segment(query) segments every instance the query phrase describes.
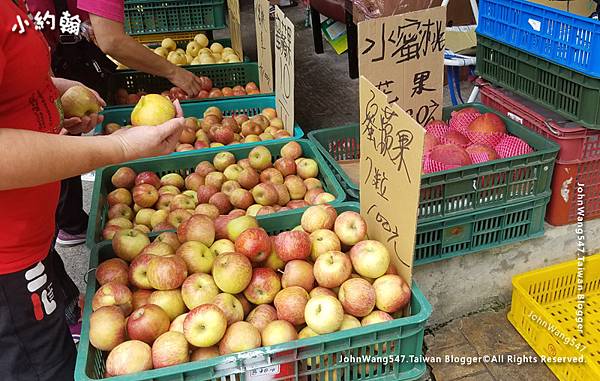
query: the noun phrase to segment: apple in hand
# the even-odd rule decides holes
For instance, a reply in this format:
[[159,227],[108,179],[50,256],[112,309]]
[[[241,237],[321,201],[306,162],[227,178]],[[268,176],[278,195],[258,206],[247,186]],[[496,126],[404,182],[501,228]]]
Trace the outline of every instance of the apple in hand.
[[[338,297],[346,313],[358,317],[363,317],[369,314],[375,306],[376,295],[375,288],[367,280],[360,278],[352,278],[347,280],[341,285],[338,293]],[[389,292],[394,292],[391,288]]]
[[203,304],[189,311],[183,323],[184,335],[189,343],[197,347],[209,347],[218,343],[223,337],[227,328],[227,320],[220,308],[212,304]]
[[124,341],[126,337],[126,329],[125,317],[122,310],[116,306],[103,306],[90,314],[90,322],[89,335],[90,343],[96,348],[102,351],[109,351]]
[[398,275],[384,275],[374,281],[373,286],[376,296],[376,305],[379,310],[389,313],[393,313],[402,309],[409,304],[411,297],[411,290],[407,283]]
[[219,351],[221,355],[245,351],[260,347],[261,343],[261,335],[257,328],[245,321],[238,321],[228,327],[219,345]]
[[265,260],[271,252],[271,241],[265,230],[261,228],[251,227],[242,232],[235,241],[235,251],[244,255],[249,258],[253,262],[261,262]]
[[220,292],[211,275],[200,273],[196,273],[189,276],[183,283],[181,289],[181,294],[183,301],[188,308],[191,309],[203,304],[212,303],[214,299]]
[[315,262],[313,272],[318,285],[327,288],[333,288],[338,287],[349,278],[352,272],[352,263],[348,255],[338,251],[330,251],[320,255]]
[[157,290],[172,290],[180,287],[187,276],[187,267],[185,262],[181,257],[174,255],[169,256],[154,256],[149,262],[147,270],[147,277],[151,287]]
[[272,321],[277,320],[277,312],[275,308],[269,304],[261,304],[254,308],[247,316],[246,321],[250,323],[256,327],[260,332]]
[[291,287],[285,288],[278,292],[273,303],[277,311],[278,319],[288,321],[294,325],[300,325],[305,323],[305,308],[309,299],[308,293],[302,288],[298,286],[293,286]]
[[390,264],[390,255],[386,247],[380,242],[373,240],[366,240],[360,242],[353,246],[349,253],[352,264],[357,273],[363,277],[372,278],[378,278],[385,274]]
[[177,250],[176,255],[180,257],[185,261],[187,268],[188,274],[199,273],[210,273],[214,260],[216,256],[207,246],[200,242],[194,241],[189,241],[182,244]]
[[127,320],[127,333],[129,338],[133,340],[139,340],[151,344],[161,335],[169,330],[170,322],[169,317],[164,310],[158,306],[153,304],[147,304],[133,311]]
[[294,286],[298,286],[303,288],[309,293],[313,288],[315,279],[313,273],[313,267],[311,263],[303,260],[293,260],[286,263],[281,282],[283,288]]
[[324,334],[334,332],[340,328],[344,318],[344,310],[339,300],[331,296],[321,295],[310,299],[306,305],[305,312],[305,318],[307,326],[311,328],[315,332],[319,334]]
[[352,246],[365,239],[367,232],[367,223],[359,213],[352,211],[347,211],[340,214],[336,219],[334,225],[334,231],[342,243],[348,246]]
[[305,259],[310,256],[311,244],[309,236],[307,233],[299,231],[286,231],[277,235],[274,240],[275,251],[278,257],[286,262],[295,259]]
[[219,256],[215,259],[213,266],[213,277],[216,284],[222,291],[232,294],[236,294],[241,292],[247,287],[251,280],[252,274],[252,266],[250,260],[242,254],[233,252],[234,253],[226,253]]
[[164,333],[155,340],[152,346],[152,357],[153,367],[156,369],[181,364],[189,361],[189,345],[184,335],[178,332],[169,331]]
[[294,326],[289,322],[285,320],[276,320],[271,322],[263,329],[261,333],[262,341],[262,346],[269,346],[289,342],[298,339],[298,334]]
[[250,282],[244,291],[244,295],[251,303],[259,305],[262,304],[267,304],[272,302],[277,294],[281,289],[281,282],[278,274],[273,269],[267,268],[254,268]]
[[226,293],[219,293],[214,299],[212,303],[221,309],[227,321],[227,324],[230,325],[236,322],[244,319],[244,314],[243,307],[240,301],[234,296],[230,294]]
[[119,258],[111,258],[101,263],[96,270],[96,278],[98,282],[101,286],[107,283],[111,282],[120,283],[124,285],[128,285],[128,275],[129,267],[125,261]]

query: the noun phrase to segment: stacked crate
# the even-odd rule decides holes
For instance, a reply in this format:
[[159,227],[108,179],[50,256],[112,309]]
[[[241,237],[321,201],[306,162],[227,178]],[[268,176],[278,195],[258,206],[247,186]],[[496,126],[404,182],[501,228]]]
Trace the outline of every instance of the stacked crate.
[[597,175],[600,163],[600,118],[600,22],[523,0],[481,0],[478,30],[477,71],[480,77],[503,89],[482,85],[482,102],[561,145],[552,186],[552,196],[547,213],[547,221],[554,225],[562,225],[576,222],[578,217],[578,207],[583,206],[581,217],[588,219],[600,217],[600,180]]

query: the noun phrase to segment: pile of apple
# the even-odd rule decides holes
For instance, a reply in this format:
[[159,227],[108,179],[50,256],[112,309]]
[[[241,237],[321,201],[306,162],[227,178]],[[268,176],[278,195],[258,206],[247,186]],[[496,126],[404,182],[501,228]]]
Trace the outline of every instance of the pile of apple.
[[506,126],[503,120],[494,113],[481,113],[476,108],[467,107],[458,111],[454,111],[448,123],[436,120],[431,122],[425,126],[426,131],[424,145],[423,172],[428,173],[457,168],[467,165],[481,163],[502,158],[514,157],[532,152],[532,148],[524,141],[507,133]]
[[185,178],[178,173],[169,173],[159,178],[156,173],[149,171],[138,173],[128,167],[120,167],[110,179],[116,189],[107,194],[108,218],[102,233],[104,239],[112,239],[117,231],[134,228],[142,232],[173,230],[196,214],[204,215],[215,221],[218,238],[225,238],[224,227],[230,219],[243,215],[255,216],[331,202],[336,196],[324,191],[320,180],[316,178],[319,172],[319,166],[315,160],[302,157],[302,146],[293,140],[280,149],[280,158],[274,161],[268,148],[261,146],[253,148],[246,159],[238,160],[229,152],[221,152],[215,155],[212,163],[208,161],[200,162],[192,173]]
[[226,226],[226,238],[217,239],[215,222],[205,215],[195,215],[177,228],[177,233],[164,232],[152,244],[145,234],[134,229],[124,230],[115,235],[111,245],[117,257],[101,263],[96,270],[96,278],[100,286],[93,297],[89,331],[90,343],[99,350],[109,352],[106,361],[106,376],[116,376],[205,359],[392,320],[392,314],[401,311],[410,301],[411,291],[407,283],[398,275],[390,261],[390,255],[383,243],[367,239],[367,223],[357,212],[347,211],[340,214],[329,204],[308,207],[301,217],[301,225],[271,237],[259,226],[255,217],[243,216],[230,220]]
[[[235,63],[241,62],[241,58],[237,54],[231,47],[224,47],[221,43],[215,42],[209,45],[209,41],[205,34],[199,33],[187,45],[185,50],[178,48],[176,42],[170,38],[166,38],[161,41],[161,46],[153,49],[154,53],[166,59],[170,62],[176,65],[195,65],[212,64]],[[128,67],[118,62],[117,70],[126,70]]]
[[[185,127],[180,137],[179,143],[176,147],[176,152],[181,152],[201,149],[210,147],[211,148],[240,143],[251,143],[292,137],[290,133],[285,129],[282,119],[278,117],[275,108],[264,108],[262,113],[251,117],[245,114],[238,114],[231,116],[224,116],[221,110],[217,107],[211,106],[203,114],[203,118],[189,117],[185,119]],[[114,122],[104,124],[103,133],[109,135],[122,128],[128,128],[132,126],[123,126]]]

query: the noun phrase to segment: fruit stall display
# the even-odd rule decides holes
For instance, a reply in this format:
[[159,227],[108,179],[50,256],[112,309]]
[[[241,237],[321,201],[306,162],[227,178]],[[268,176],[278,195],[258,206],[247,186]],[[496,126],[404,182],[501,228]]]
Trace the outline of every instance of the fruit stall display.
[[[264,141],[276,140],[280,141],[303,137],[303,131],[297,124],[294,129],[294,137],[290,136],[274,108],[276,98],[272,95],[258,95],[252,97],[229,99],[214,100],[210,102],[188,102],[181,105],[183,113],[187,118],[186,127],[181,137],[177,152],[188,151],[195,149],[201,149],[214,151],[219,150],[222,145],[235,144],[241,144],[245,146],[257,145]],[[108,108],[103,111],[104,119],[102,125],[98,125],[95,130],[96,134],[109,134],[125,126],[138,125],[154,125],[159,124],[175,116],[175,109],[168,98],[155,94],[149,94],[142,97],[135,108],[129,107],[120,107]]]
[[[431,123],[426,129],[423,166],[424,173],[421,179],[421,189],[418,213],[420,222],[439,221],[443,218],[473,213],[473,211],[538,197],[550,189],[552,170],[559,146],[504,116],[498,117],[491,108],[478,104],[470,104],[444,109],[444,118],[450,123],[442,122]],[[357,161],[360,157],[360,132],[357,124],[309,132],[308,136],[317,146],[334,171],[349,196],[354,199],[359,199],[359,186],[339,164],[348,161]],[[485,122],[475,127],[484,129],[505,128],[506,134],[467,132],[475,119]],[[489,137],[490,143],[498,142],[495,149],[485,144]],[[442,166],[449,169],[443,171],[427,173]],[[477,139],[482,138],[473,144],[465,134]],[[491,118],[498,127],[486,125]],[[517,142],[514,146],[506,143]]]
[[[179,227],[176,233],[163,233],[152,242],[145,234],[134,230],[118,233],[112,243],[102,243],[93,249],[89,260],[96,279],[88,282],[81,339],[78,351],[76,379],[95,379],[123,375],[128,380],[232,380],[269,370],[277,379],[298,380],[376,379],[393,381],[418,379],[425,372],[425,362],[399,360],[421,354],[425,325],[432,308],[414,283],[411,289],[397,273],[385,245],[366,237],[367,228],[355,202],[334,207],[324,204],[258,220],[249,216],[238,217],[227,224],[227,238],[217,239],[215,226],[210,218],[198,214]],[[373,364],[341,362],[342,357],[368,355],[395,356],[399,361]],[[402,311],[409,303],[411,316],[402,317]]]
[[[576,260],[570,261],[539,269],[515,276],[512,280],[513,290],[511,308],[508,314],[508,319],[511,323],[538,355],[550,358],[576,358],[584,356],[583,363],[562,363],[550,361],[547,365],[560,381],[589,380],[600,380],[600,364],[598,360],[600,353],[598,345],[600,334],[598,327],[600,320],[600,311],[594,307],[600,304],[600,254],[585,256],[585,276],[583,280],[578,274],[583,271]],[[583,313],[583,334],[579,331],[575,317],[575,311]],[[578,300],[578,294],[585,290],[585,301]],[[585,307],[582,311],[576,306],[580,303],[584,303]]]
[[127,34],[132,36],[180,32],[194,32],[200,30],[209,30],[222,29],[226,27],[225,0],[163,0],[159,1],[147,0],[124,0],[124,27]]
[[145,233],[172,230],[196,214],[206,215],[215,220],[219,237],[224,236],[223,226],[229,219],[242,215],[263,215],[327,202],[337,204],[344,201],[346,195],[314,145],[308,141],[275,142],[253,147],[232,147],[229,151],[213,152],[198,151],[174,157],[167,156],[147,159],[103,168],[97,171],[93,192],[88,228],[87,243],[90,247],[104,239],[110,239],[117,231],[133,228]]
[[577,201],[576,184],[581,183],[586,184],[586,198],[585,219],[588,220],[600,217],[600,185],[597,180],[597,174],[600,169],[600,131],[588,129],[576,123],[567,121],[559,115],[511,92],[493,86],[482,81],[480,85],[482,103],[520,122],[525,126],[560,145],[560,149],[554,170],[552,185],[552,195],[546,214],[546,221],[553,225],[563,225],[577,222]]

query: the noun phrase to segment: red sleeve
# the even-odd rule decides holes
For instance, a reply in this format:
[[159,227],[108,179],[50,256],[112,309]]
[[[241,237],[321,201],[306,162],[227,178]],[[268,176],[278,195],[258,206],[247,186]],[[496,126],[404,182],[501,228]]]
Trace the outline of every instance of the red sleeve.
[[82,10],[92,14],[122,23],[124,23],[124,0],[77,0],[77,7]]

